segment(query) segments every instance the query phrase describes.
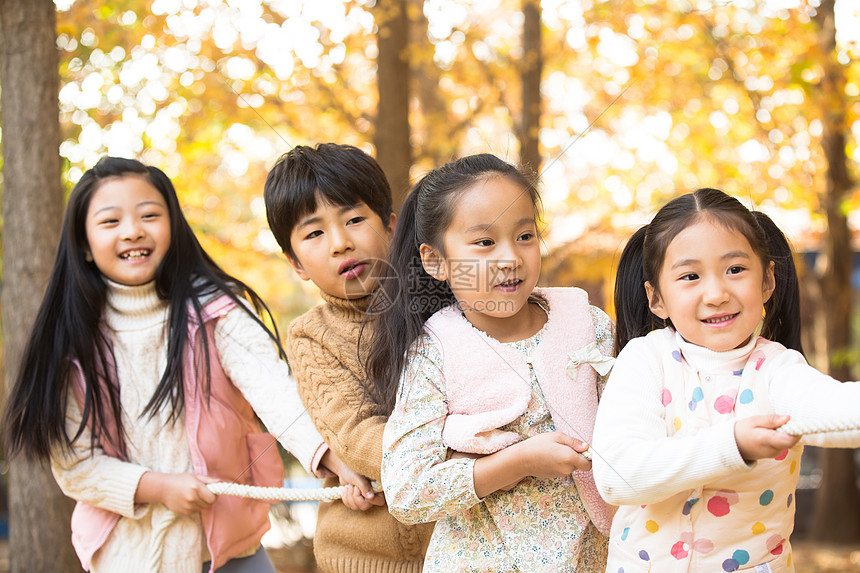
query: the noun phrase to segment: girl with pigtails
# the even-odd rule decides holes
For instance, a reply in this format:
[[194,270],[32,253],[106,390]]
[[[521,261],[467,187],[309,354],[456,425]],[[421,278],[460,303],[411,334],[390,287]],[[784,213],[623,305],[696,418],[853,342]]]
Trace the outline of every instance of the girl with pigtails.
[[790,541],[794,521],[795,491],[803,446],[860,447],[860,407],[860,383],[840,383],[809,366],[801,353],[798,281],[790,247],[783,233],[766,214],[748,210],[737,200],[716,189],[701,189],[668,202],[627,244],[620,259],[615,290],[618,357],[598,409],[593,440],[595,481],[603,499],[620,506],[613,519],[607,569],[610,573],[721,571],[754,571],[758,573],[789,573],[794,571]]

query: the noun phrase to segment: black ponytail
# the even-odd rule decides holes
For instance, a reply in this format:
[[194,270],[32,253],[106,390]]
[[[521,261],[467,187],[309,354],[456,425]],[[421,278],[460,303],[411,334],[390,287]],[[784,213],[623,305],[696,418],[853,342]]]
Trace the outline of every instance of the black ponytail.
[[626,344],[634,338],[646,335],[652,330],[662,326],[662,321],[651,312],[644,284],[646,280],[643,265],[643,248],[648,226],[643,226],[635,232],[623,249],[618,265],[615,284],[614,301],[617,316],[615,350],[616,356]]
[[774,291],[765,305],[765,316],[761,332],[761,336],[802,353],[801,332],[799,282],[791,248],[785,235],[767,215],[753,210],[752,215],[765,235],[770,259],[774,264]]
[[385,273],[372,297],[366,320],[362,326],[362,337],[369,320],[374,322],[365,368],[369,382],[368,386],[373,400],[388,415],[393,409],[401,372],[405,366],[407,349],[422,333],[424,322],[438,310],[446,306],[455,305],[456,300],[447,282],[435,279],[426,272],[421,261],[415,222],[420,183],[407,198],[401,209]]

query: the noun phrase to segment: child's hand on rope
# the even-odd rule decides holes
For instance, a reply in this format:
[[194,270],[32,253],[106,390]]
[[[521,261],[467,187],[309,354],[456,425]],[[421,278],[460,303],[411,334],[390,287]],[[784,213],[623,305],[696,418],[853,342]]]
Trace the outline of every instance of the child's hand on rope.
[[531,437],[511,447],[519,445],[525,449],[524,456],[528,475],[540,478],[552,478],[566,476],[576,470],[591,470],[591,462],[580,454],[588,448],[588,444],[560,432],[550,432]]
[[589,447],[584,443],[561,432],[553,432],[536,435],[489,455],[481,457],[474,462],[473,479],[476,496],[480,498],[500,489],[509,490],[526,476],[541,478],[553,478],[566,476],[576,470],[591,470],[591,462],[580,454]]
[[338,476],[341,485],[345,486],[342,496],[342,500],[349,509],[365,511],[374,506],[385,506],[384,493],[374,491],[369,479],[355,471],[343,462],[330,448],[324,455],[321,461],[327,468]]
[[[385,506],[385,500],[384,493],[380,492],[373,492],[371,486],[370,490],[373,494],[372,498],[368,499],[360,486],[349,484],[344,484],[345,488],[341,498],[344,504],[350,509],[356,511],[365,511],[374,506]],[[370,482],[365,479],[369,487]]]
[[349,509],[356,510],[365,511],[374,506],[385,506],[385,500],[384,493],[380,492],[374,492],[372,485],[369,479],[348,468],[340,478],[340,484],[346,486],[342,495],[342,500]]
[[786,449],[793,447],[799,440],[801,436],[794,436],[775,430],[790,420],[788,415],[757,415],[735,421],[734,432],[735,439],[739,452],[745,461],[750,462],[760,459],[773,458]]
[[182,515],[192,515],[210,507],[218,497],[207,488],[206,484],[219,481],[213,478],[189,473],[172,474],[148,471],[143,474],[139,482],[135,495],[135,503],[162,503],[175,513]]

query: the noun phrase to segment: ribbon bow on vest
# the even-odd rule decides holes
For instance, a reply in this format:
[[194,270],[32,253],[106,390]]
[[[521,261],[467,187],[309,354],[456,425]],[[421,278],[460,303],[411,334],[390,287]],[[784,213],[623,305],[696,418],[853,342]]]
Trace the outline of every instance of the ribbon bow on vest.
[[606,376],[609,372],[614,364],[615,358],[602,355],[595,342],[593,341],[581,348],[567,353],[570,359],[565,372],[575,381],[577,377],[577,368],[582,364],[590,364],[595,371],[602,376]]

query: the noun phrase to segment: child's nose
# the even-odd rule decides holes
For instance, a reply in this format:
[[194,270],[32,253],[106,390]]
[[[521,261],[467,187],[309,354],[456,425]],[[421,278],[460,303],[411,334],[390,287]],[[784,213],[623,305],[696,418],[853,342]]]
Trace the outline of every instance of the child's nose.
[[497,261],[497,267],[500,269],[515,269],[521,264],[522,260],[519,253],[514,245],[505,243],[505,244],[500,245],[499,258]]
[[516,259],[510,258],[504,258],[497,261],[497,266],[500,270],[504,270],[508,269],[513,270],[518,266]]
[[143,228],[141,224],[135,219],[128,219],[123,225],[123,239],[130,240],[135,240],[141,238],[143,235]]
[[704,300],[706,304],[714,305],[723,303],[727,301],[729,297],[728,290],[722,280],[715,279],[706,282],[705,287]]
[[342,230],[336,230],[331,233],[331,250],[332,254],[339,254],[353,249],[353,245],[349,234]]

